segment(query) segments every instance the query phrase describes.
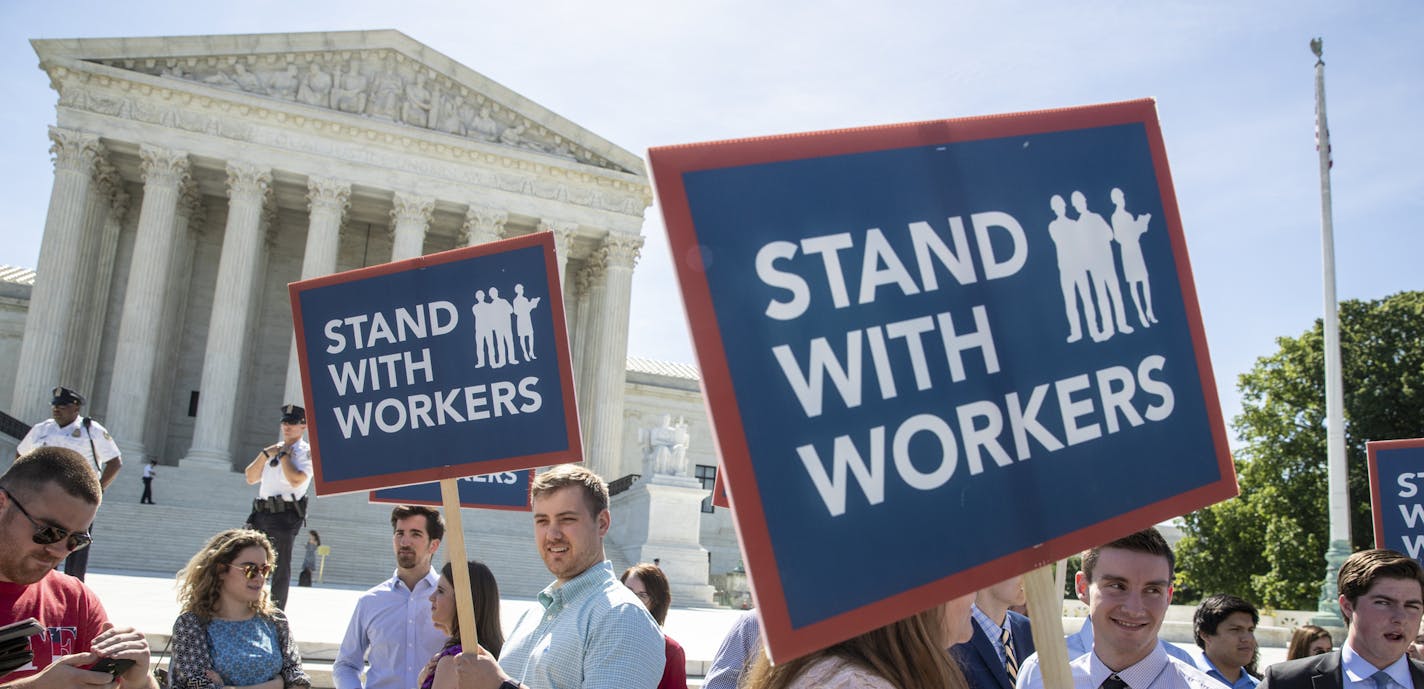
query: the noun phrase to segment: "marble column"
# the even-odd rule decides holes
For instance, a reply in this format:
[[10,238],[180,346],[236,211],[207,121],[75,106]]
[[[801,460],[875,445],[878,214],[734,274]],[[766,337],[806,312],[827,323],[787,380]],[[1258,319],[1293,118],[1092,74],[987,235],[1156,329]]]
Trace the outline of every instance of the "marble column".
[[[95,337],[88,343],[85,356],[81,363],[79,379],[92,389],[96,379],[102,337],[107,319],[119,238],[130,204],[129,195],[122,189],[122,180],[116,179],[113,187],[108,190],[109,209],[106,215],[100,239],[100,249],[94,269],[96,274],[92,299],[96,307]],[[89,413],[98,413],[92,406]],[[96,398],[99,391],[93,390]]]
[[[302,280],[331,274],[335,272],[339,248],[339,234],[345,211],[349,208],[350,184],[333,179],[314,177],[308,180],[309,224],[301,272]],[[282,403],[305,405],[295,332],[292,338]]]
[[70,372],[60,370],[71,311],[76,301],[76,282],[73,277],[82,267],[78,265],[82,232],[85,226],[88,197],[97,161],[103,150],[97,135],[52,126],[49,131],[54,157],[55,172],[37,268],[38,277],[29,303],[10,413],[25,423],[35,423],[49,416],[50,389],[55,385],[68,382]]
[[391,214],[393,225],[392,261],[413,258],[423,255],[425,235],[432,216],[435,198],[396,192],[394,198]]
[[[581,368],[577,370],[576,388],[586,460],[593,456],[591,435],[592,411],[597,405],[592,397],[594,387],[593,380],[600,365],[599,348],[606,323],[602,315],[607,311],[606,300],[606,274],[607,248],[600,247],[591,254],[580,276],[585,286],[584,309],[585,313],[579,338]],[[605,477],[611,481],[619,477]]]
[[[198,184],[190,179],[181,189],[171,232],[169,286],[164,295],[160,331],[170,335],[162,338],[158,362],[177,362],[182,351],[184,330],[197,234],[206,222],[206,211]],[[179,367],[171,363],[157,367],[149,392],[154,412],[149,414],[146,430],[151,456],[163,463],[165,451],[166,439],[173,420],[186,411],[187,391],[174,389]]]
[[87,197],[84,226],[76,264],[82,268],[72,277],[76,283],[74,305],[70,312],[61,367],[72,386],[92,399],[98,395],[93,388],[93,380],[84,378],[84,363],[90,350],[94,348],[102,335],[103,311],[95,302],[95,283],[103,233],[110,207],[110,190],[118,178],[117,171],[108,161],[101,157],[96,162],[95,175]]
[[572,322],[569,329],[570,347],[575,380],[580,381],[584,376],[583,346],[587,339],[589,303],[589,295],[591,284],[588,273],[585,269],[586,260],[571,271],[571,282],[574,287],[574,299],[565,306],[572,312]]
[[463,226],[465,245],[472,246],[498,240],[504,238],[508,216],[506,212],[471,205],[467,210],[465,222]]
[[578,223],[552,220],[540,220],[538,231],[550,231],[553,235],[557,269],[562,301],[565,306],[564,312],[566,332],[572,331],[574,314],[570,306],[574,298],[574,286],[566,279],[568,257],[577,233]]
[[152,408],[151,389],[162,343],[177,334],[162,331],[163,306],[166,293],[172,288],[169,283],[175,220],[182,186],[189,177],[190,163],[185,152],[143,145],[139,149],[144,180],[144,193],[125,293],[107,407],[107,424],[125,457],[136,465],[146,459],[147,451],[144,441],[147,416]]
[[605,276],[603,288],[603,308],[594,311],[592,317],[600,321],[595,349],[598,355],[589,360],[590,399],[596,401],[592,406],[586,446],[591,468],[608,481],[621,476],[620,454],[623,425],[623,401],[626,378],[627,341],[632,275],[643,241],[639,236],[611,235],[604,241],[605,261]]
[[242,353],[253,309],[252,296],[263,245],[262,218],[264,203],[271,181],[270,169],[245,163],[229,162],[227,166],[229,205],[203,362],[199,403],[192,444],[183,462],[193,465],[225,470],[232,469],[231,445],[242,364]]

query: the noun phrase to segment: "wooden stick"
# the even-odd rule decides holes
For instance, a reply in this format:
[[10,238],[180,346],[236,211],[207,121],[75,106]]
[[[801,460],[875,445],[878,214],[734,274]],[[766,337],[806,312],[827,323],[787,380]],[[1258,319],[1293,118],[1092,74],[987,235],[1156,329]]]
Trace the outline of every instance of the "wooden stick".
[[1061,588],[1055,586],[1055,578],[1051,565],[1046,565],[1023,575],[1023,579],[1032,625],[1032,631],[1039,663],[1038,667],[1043,679],[1043,689],[1073,689],[1072,675],[1069,667],[1061,614],[1063,597]]
[[478,645],[477,633],[462,522],[457,479],[442,479],[440,483],[446,526],[445,536],[446,558],[451,564],[456,600],[456,610],[462,650],[472,652]]

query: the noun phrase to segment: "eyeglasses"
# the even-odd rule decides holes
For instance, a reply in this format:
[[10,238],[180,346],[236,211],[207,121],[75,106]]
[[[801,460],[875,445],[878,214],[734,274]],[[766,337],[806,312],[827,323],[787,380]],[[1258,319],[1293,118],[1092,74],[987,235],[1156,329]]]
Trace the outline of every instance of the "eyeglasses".
[[645,591],[634,591],[635,595],[646,604],[651,603],[652,599],[650,594]]
[[64,540],[68,551],[77,551],[90,545],[92,541],[91,535],[86,532],[75,532],[57,526],[41,524],[34,519],[8,489],[0,488],[0,492],[4,492],[8,499],[33,526],[35,530],[32,536],[33,542],[38,545],[51,545]]
[[272,565],[266,564],[256,565],[258,564],[245,563],[247,564],[230,564],[229,567],[241,569],[247,579],[254,579],[259,575],[265,578],[271,573],[273,569]]

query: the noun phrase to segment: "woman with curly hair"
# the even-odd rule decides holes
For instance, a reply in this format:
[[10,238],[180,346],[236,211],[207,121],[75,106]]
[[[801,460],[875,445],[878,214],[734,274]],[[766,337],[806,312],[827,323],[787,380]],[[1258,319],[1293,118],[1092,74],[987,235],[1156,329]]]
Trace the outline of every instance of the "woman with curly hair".
[[[450,562],[445,562],[437,587],[430,597],[432,622],[436,628],[446,633],[449,637],[442,648],[421,671],[418,678],[420,689],[455,689],[458,681],[453,658],[462,651],[453,570]],[[469,560],[467,564],[473,605],[476,636],[481,647],[497,658],[501,652],[504,640],[500,618],[500,596],[496,580],[491,570],[479,560]]]
[[178,599],[182,612],[176,620],[172,637],[171,687],[189,689],[279,689],[310,686],[284,613],[269,601],[265,583],[274,566],[273,548],[264,533],[248,529],[230,529],[211,538],[178,575]]
[[756,689],[968,689],[967,680],[946,649],[955,644],[970,640],[972,633],[970,606],[974,597],[969,594],[818,651],[772,666],[764,652],[753,663],[742,687]]

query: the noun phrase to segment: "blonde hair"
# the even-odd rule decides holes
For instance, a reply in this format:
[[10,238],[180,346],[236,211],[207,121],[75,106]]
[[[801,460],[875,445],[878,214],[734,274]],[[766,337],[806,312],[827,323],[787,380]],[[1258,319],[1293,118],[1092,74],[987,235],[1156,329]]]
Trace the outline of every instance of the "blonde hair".
[[[214,536],[195,554],[177,576],[178,599],[182,613],[195,613],[204,622],[210,621],[217,610],[222,589],[221,576],[243,550],[250,547],[261,547],[266,554],[265,562],[269,567],[275,564],[274,550],[266,535],[261,532],[249,529],[229,529]],[[260,597],[250,605],[254,612],[269,617],[277,610],[269,600],[267,588],[263,587]]]
[[743,688],[749,689],[787,689],[810,666],[825,658],[836,658],[874,673],[900,689],[968,689],[968,682],[946,649],[950,646],[943,637],[943,613],[940,605],[788,662],[773,666],[763,650],[753,662]]

